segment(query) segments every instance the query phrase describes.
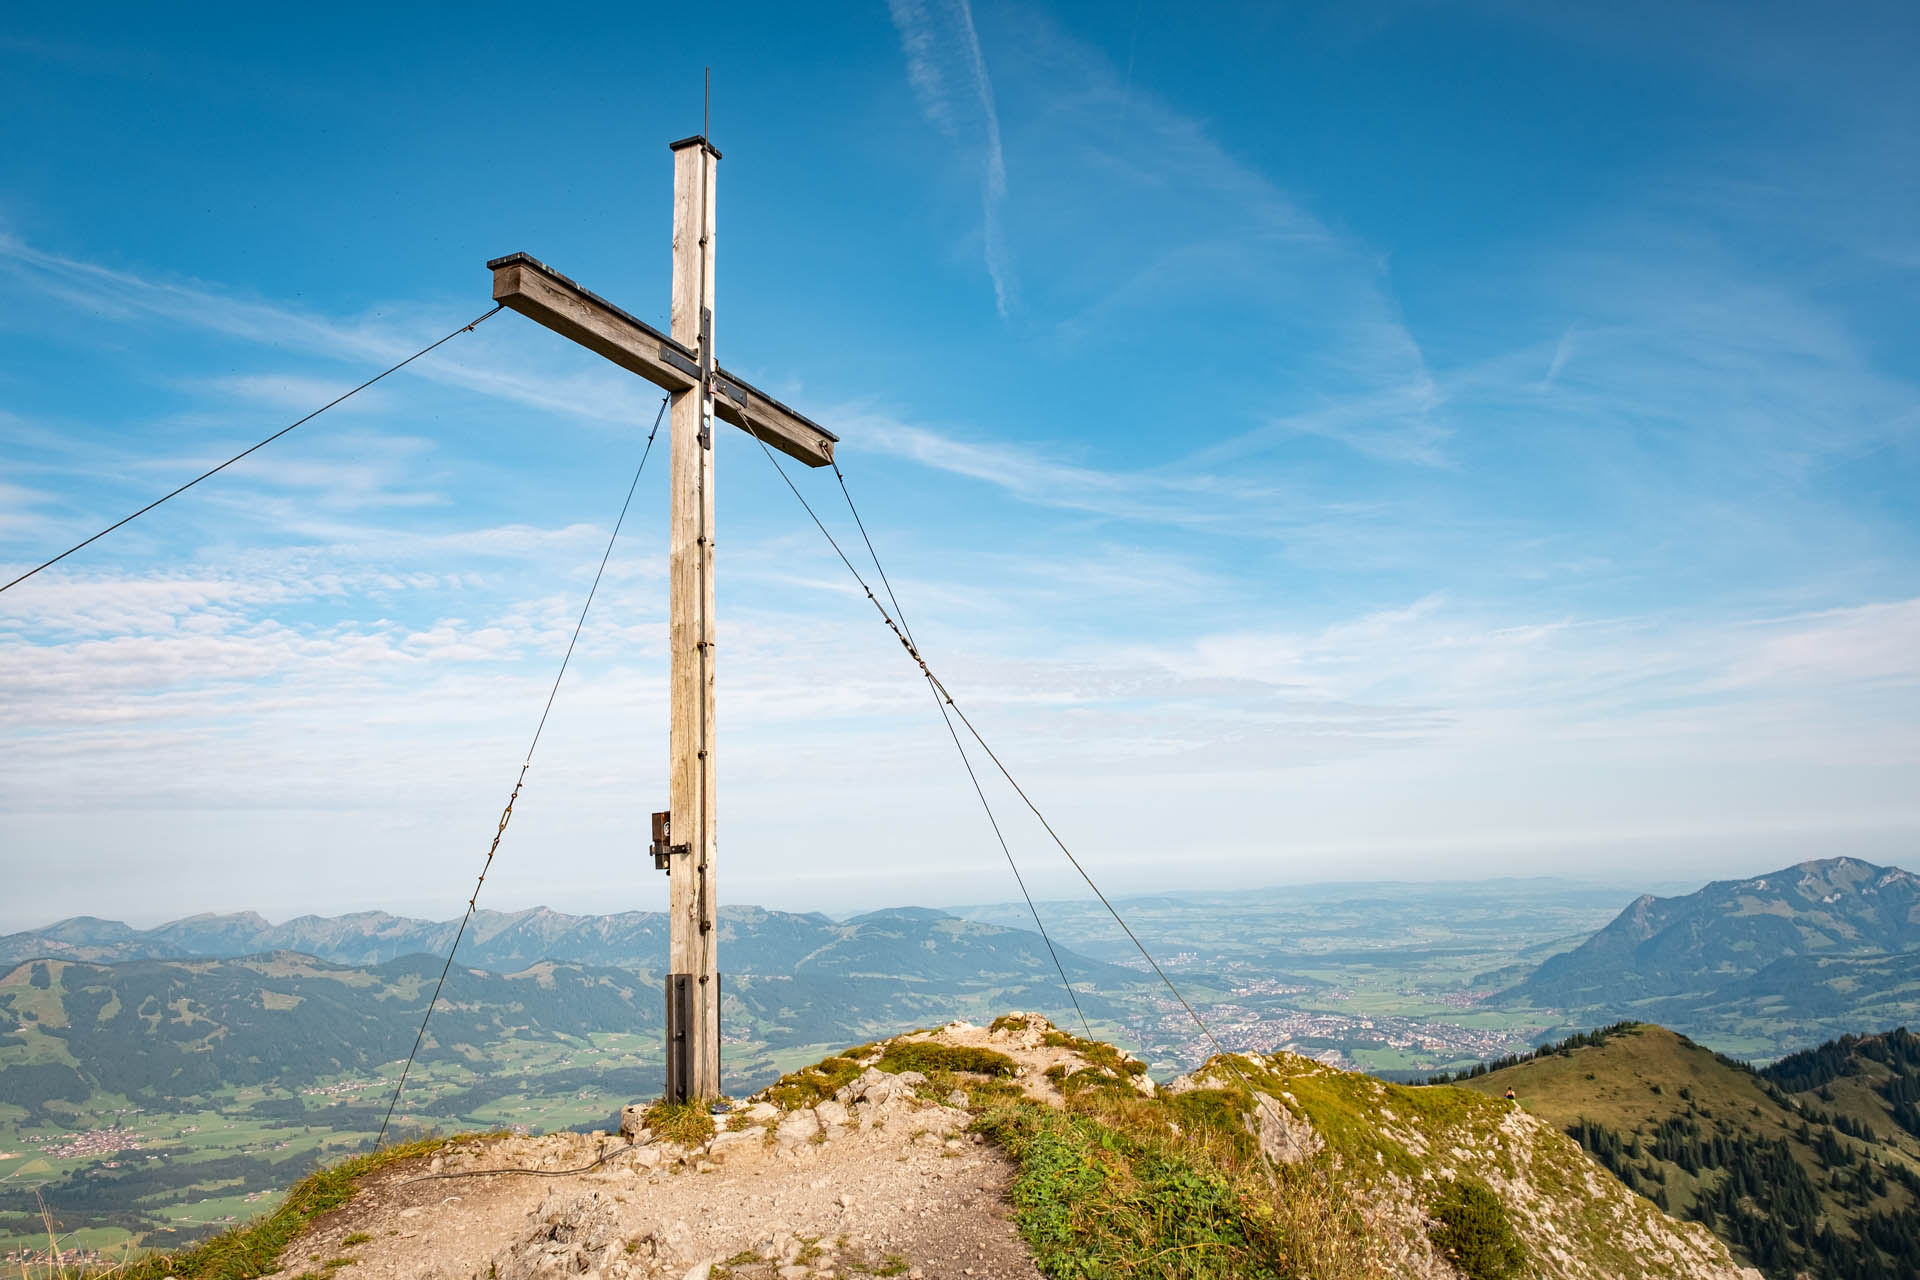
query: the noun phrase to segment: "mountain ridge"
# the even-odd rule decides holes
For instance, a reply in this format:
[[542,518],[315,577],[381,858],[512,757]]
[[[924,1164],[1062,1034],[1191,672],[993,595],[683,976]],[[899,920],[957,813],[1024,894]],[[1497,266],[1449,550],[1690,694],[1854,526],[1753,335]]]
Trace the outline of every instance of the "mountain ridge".
[[[1502,995],[1571,1010],[1609,1009],[1621,1014],[1636,1012],[1635,1002],[1699,998],[1757,976],[1778,960],[1806,957],[1842,959],[1902,954],[1920,949],[1920,877],[1902,868],[1881,866],[1848,856],[1805,861],[1761,876],[1712,882],[1691,894],[1669,899],[1644,894],[1578,947],[1547,959]],[[1672,1021],[1658,1005],[1644,1011],[1649,1020]]]
[[[459,920],[429,921],[372,910],[335,916],[301,915],[276,925],[250,912],[202,913],[143,930],[95,917],[74,917],[37,929],[0,936],[0,965],[11,966],[40,958],[105,965],[147,960],[221,959],[286,951],[344,965],[377,966],[410,954],[445,955],[459,930]],[[750,905],[720,907],[720,940],[729,974],[786,975],[802,964],[830,956],[843,965],[880,937],[898,937],[900,924],[967,936],[996,950],[1043,946],[1031,931],[967,920],[933,908],[891,908],[838,922],[823,914],[786,912]],[[510,912],[477,910],[461,942],[460,961],[501,973],[513,972],[543,960],[652,971],[667,953],[667,914],[637,910],[580,917],[538,906]],[[1103,981],[1129,983],[1137,974],[1062,949],[1082,974]]]

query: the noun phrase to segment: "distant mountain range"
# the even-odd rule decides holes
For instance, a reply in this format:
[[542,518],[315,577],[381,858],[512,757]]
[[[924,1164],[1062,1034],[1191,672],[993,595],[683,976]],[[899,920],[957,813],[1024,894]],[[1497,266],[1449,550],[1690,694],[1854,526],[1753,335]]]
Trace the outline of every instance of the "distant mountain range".
[[[1054,971],[1041,939],[1030,931],[967,920],[937,910],[909,907],[877,911],[839,923],[822,914],[722,906],[719,915],[721,957],[727,976],[829,974],[851,979],[880,976],[924,983],[1003,980]],[[40,929],[0,936],[0,967],[43,958],[95,963],[235,957],[292,951],[341,965],[377,966],[411,955],[445,956],[460,922],[433,922],[368,911],[335,917],[303,916],[275,925],[254,912],[197,915],[146,930],[92,917],[75,917]],[[465,965],[510,974],[542,961],[659,972],[667,949],[668,922],[665,913],[634,912],[576,917],[541,907],[517,912],[477,911],[462,941],[458,959]],[[1139,981],[1136,973],[1065,951],[1075,981],[1126,986]]]
[[1791,1026],[1790,1036],[1806,1043],[1866,1025],[1908,1021],[1920,1011],[1920,875],[1851,858],[1816,860],[1750,879],[1715,882],[1691,894],[1672,898],[1642,896],[1580,946],[1546,960],[1498,999],[1560,1009],[1588,1025],[1628,1015],[1700,1034],[1758,1020]]
[[[1542,1011],[1541,1026],[1572,1029],[1631,1018],[1657,1022],[1734,1052],[1763,1058],[1864,1027],[1914,1021],[1920,1008],[1920,875],[1849,858],[1821,860],[1672,897],[1642,896],[1588,936],[1610,890],[1551,882],[1392,886],[1307,886],[1235,896],[1181,895],[1125,900],[1122,909],[1177,969],[1186,964],[1202,987],[1214,971],[1300,983],[1290,972],[1353,954],[1382,964],[1438,914],[1465,944],[1515,928],[1577,922],[1584,941],[1529,968],[1517,964],[1476,980],[1482,988],[1513,983],[1482,1001],[1489,1008]],[[721,956],[730,991],[749,979],[790,984],[788,1033],[811,1044],[871,1013],[877,1026],[913,998],[1045,983],[1054,968],[1042,941],[1010,907],[962,908],[969,918],[922,908],[893,908],[837,922],[826,915],[737,906],[719,912]],[[415,955],[445,956],[459,925],[368,911],[335,917],[303,916],[277,924],[249,913],[196,915],[147,930],[87,916],[0,938],[0,970],[41,957],[102,965],[296,952],[338,965],[373,967]],[[459,951],[462,965],[507,975],[541,962],[622,969],[657,979],[667,947],[667,918],[652,911],[580,916],[535,909],[477,912]],[[1095,905],[1043,903],[1067,969],[1083,993],[1102,992],[1146,1009],[1129,944]]]

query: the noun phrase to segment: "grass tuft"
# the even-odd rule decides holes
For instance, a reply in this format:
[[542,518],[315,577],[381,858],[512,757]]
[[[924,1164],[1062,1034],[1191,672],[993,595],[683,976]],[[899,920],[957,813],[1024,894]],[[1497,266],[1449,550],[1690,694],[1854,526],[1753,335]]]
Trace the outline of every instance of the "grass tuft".
[[832,1098],[839,1089],[849,1083],[865,1069],[865,1057],[870,1053],[872,1045],[852,1048],[826,1058],[814,1065],[789,1073],[763,1092],[762,1096],[770,1103],[786,1111],[799,1110]]
[[715,1123],[707,1104],[698,1100],[674,1103],[661,1100],[648,1105],[642,1120],[655,1136],[665,1141],[691,1148],[703,1145],[715,1135]]
[[940,1071],[981,1075],[999,1078],[1011,1077],[1018,1072],[1018,1064],[1011,1057],[993,1050],[969,1046],[952,1046],[929,1041],[907,1041],[890,1044],[877,1065],[883,1071],[898,1073],[913,1070],[929,1075]]
[[1058,1280],[1072,1280],[1142,1272],[1211,1280],[1283,1276],[1278,1242],[1264,1239],[1266,1225],[1226,1180],[1133,1140],[1093,1118],[1022,1105],[994,1110],[980,1120],[978,1129],[1006,1150],[1022,1166],[1010,1193],[1018,1225],[1042,1271]]
[[1147,1069],[1145,1062],[1125,1054],[1114,1046],[1105,1042],[1088,1040],[1065,1031],[1053,1030],[1043,1034],[1043,1043],[1049,1046],[1070,1048],[1096,1066],[1119,1076],[1137,1076],[1145,1073]]
[[1523,1274],[1526,1263],[1525,1247],[1512,1230],[1501,1201],[1487,1186],[1474,1180],[1449,1180],[1436,1198],[1432,1210],[1436,1223],[1431,1233],[1435,1246],[1469,1280],[1510,1280]]
[[1047,1068],[1045,1075],[1069,1098],[1091,1091],[1102,1091],[1118,1098],[1138,1097],[1138,1092],[1128,1080],[1099,1067],[1088,1067],[1069,1070],[1063,1063]]

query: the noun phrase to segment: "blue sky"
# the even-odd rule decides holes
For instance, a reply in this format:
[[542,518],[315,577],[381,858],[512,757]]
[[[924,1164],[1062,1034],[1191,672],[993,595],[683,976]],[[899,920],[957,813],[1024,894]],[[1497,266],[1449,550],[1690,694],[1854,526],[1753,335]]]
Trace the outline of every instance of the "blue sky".
[[[1086,860],[1117,890],[1546,873],[1637,883],[1751,873],[1840,852],[1913,865],[1920,826],[1920,247],[1916,12],[1908,5],[1069,5],[899,0],[833,7],[720,5],[683,30],[633,9],[332,7],[292,22],[252,7],[42,9],[0,34],[0,568],[24,569],[484,310],[489,257],[524,249],[659,325],[666,321],[671,140],[699,131],[701,67],[714,67],[720,359],[840,433],[843,463],[926,651]],[[0,928],[83,912],[147,921],[200,909],[456,911],[465,898],[658,400],[648,386],[508,313],[0,600]],[[1014,889],[924,690],[749,439],[728,430],[718,458],[723,895],[797,909],[1006,899]],[[651,465],[487,892],[490,906],[658,907],[666,887],[644,861],[645,814],[664,803],[664,467]],[[1010,828],[1043,893],[1073,888],[1035,827]],[[836,494],[812,473],[797,478],[844,529]]]

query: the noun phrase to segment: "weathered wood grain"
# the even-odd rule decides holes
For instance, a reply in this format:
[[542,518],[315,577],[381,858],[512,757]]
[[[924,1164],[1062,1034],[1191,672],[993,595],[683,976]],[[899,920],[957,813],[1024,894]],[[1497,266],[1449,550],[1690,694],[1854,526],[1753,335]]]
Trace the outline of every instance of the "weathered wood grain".
[[[669,674],[670,811],[673,834],[690,852],[674,859],[670,871],[670,971],[694,976],[688,1027],[688,1097],[713,1098],[720,1094],[717,886],[714,603],[713,574],[714,483],[713,404],[699,386],[673,393],[670,409]],[[715,206],[717,159],[703,143],[675,148],[672,308],[673,339],[711,365],[716,229]]]

